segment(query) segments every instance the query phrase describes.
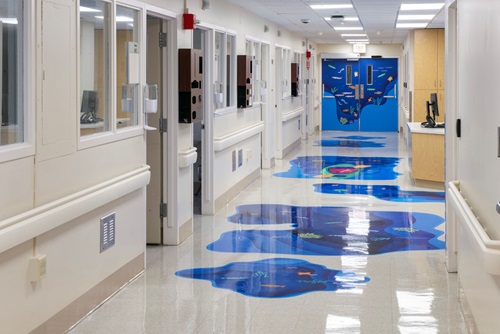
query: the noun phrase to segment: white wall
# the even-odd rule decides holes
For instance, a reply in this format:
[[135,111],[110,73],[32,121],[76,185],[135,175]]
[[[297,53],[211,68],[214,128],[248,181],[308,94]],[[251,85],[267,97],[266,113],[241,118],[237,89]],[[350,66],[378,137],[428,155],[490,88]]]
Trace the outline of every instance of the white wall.
[[[449,115],[453,120],[458,114],[462,122],[462,137],[446,136],[454,143],[446,148],[455,147],[458,151],[450,157],[455,159],[447,162],[459,165],[456,169],[461,194],[481,226],[492,241],[500,241],[500,232],[499,217],[495,207],[500,198],[500,181],[498,177],[500,167],[498,130],[500,125],[500,115],[498,111],[498,88],[500,84],[500,66],[498,62],[500,51],[500,23],[497,17],[500,10],[500,2],[493,0],[458,0],[456,5],[458,18],[457,40],[458,46],[456,55],[448,53],[446,61],[450,60],[453,65],[458,58],[455,77],[458,82],[457,93],[447,87],[447,101],[453,100],[458,103],[449,104],[457,108],[450,108],[447,102],[447,132],[455,134],[454,123],[448,124]],[[460,222],[458,230],[458,273],[467,301],[463,304],[470,305],[478,333],[492,333],[498,331],[500,324],[498,316],[498,308],[500,297],[500,276],[485,272],[483,248],[476,233],[472,233]],[[458,224],[454,219],[447,220],[447,224]],[[447,71],[452,69],[447,64]],[[456,215],[462,217],[461,211]]]

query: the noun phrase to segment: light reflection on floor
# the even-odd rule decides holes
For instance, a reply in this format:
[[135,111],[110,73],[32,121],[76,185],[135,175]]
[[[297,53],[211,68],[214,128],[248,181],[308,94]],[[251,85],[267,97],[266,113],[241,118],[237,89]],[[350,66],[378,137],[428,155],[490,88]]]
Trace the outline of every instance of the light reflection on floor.
[[382,157],[362,157],[340,156],[300,156],[290,161],[290,169],[285,172],[277,173],[273,174],[274,176],[288,178],[313,178],[343,180],[394,180],[401,174],[394,171],[394,169],[400,162],[400,158]]
[[289,225],[290,229],[286,230],[252,229],[239,229],[223,233],[219,239],[207,246],[209,250],[221,252],[241,252],[302,255],[373,255],[400,251],[435,250],[444,248],[444,242],[438,239],[444,232],[435,229],[444,222],[444,218],[430,214],[413,212],[368,211],[346,207],[304,207],[284,205],[260,204],[253,205],[242,205],[237,208],[237,213],[229,217],[229,221],[241,225]]
[[382,200],[397,202],[445,202],[445,192],[440,192],[408,190],[400,190],[400,187],[395,185],[352,185],[333,183],[324,183],[322,184],[315,184],[313,185],[316,192],[327,194],[350,195],[370,195]]

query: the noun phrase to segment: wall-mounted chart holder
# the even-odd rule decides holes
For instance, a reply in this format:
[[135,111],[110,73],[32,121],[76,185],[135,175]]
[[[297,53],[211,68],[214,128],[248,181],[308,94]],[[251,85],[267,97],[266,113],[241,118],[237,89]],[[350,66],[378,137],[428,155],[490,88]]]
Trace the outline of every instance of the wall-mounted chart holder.
[[238,55],[237,58],[237,108],[246,108],[252,106],[252,87],[251,83],[252,73],[252,60],[251,56],[243,55]]
[[152,114],[157,113],[158,109],[158,86],[155,84],[150,85],[146,84],[144,88],[144,130],[157,130],[157,128],[148,125],[148,114]]
[[202,95],[203,63],[203,58],[202,51],[197,49],[179,49],[179,71],[178,75],[179,79],[179,123],[191,123],[201,121],[203,118]]
[[299,84],[299,64],[297,63],[291,63],[291,96],[297,97],[299,94],[300,89]]

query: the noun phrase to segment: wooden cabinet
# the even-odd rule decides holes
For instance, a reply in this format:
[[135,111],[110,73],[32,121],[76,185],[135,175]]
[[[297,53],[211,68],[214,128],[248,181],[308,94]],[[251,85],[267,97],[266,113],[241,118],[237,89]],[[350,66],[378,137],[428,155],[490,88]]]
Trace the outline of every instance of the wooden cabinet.
[[444,29],[437,29],[437,88],[444,90],[445,88],[445,38]]
[[426,120],[426,101],[429,101],[431,93],[438,93],[438,103],[440,115],[439,121],[444,120],[444,94],[445,90],[444,69],[444,63],[445,59],[444,54],[444,29],[425,29],[414,31],[414,88],[413,121],[422,122]]
[[423,134],[419,133],[412,133],[412,146],[411,150],[412,158],[412,177],[415,179],[432,181],[437,182],[444,182],[444,135]]
[[414,35],[414,89],[437,89],[437,73],[438,69],[437,58],[437,33],[436,29],[427,29],[423,30],[415,30]]

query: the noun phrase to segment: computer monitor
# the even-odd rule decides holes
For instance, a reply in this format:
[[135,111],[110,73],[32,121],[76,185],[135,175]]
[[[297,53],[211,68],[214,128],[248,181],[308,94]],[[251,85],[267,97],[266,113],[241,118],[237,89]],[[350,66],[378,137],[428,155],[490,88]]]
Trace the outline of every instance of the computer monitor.
[[439,116],[439,110],[438,105],[437,94],[435,93],[431,93],[430,96],[430,104],[432,111],[432,112],[434,119]]
[[97,117],[98,99],[97,95],[97,91],[84,90],[82,95],[81,112],[80,117],[81,123],[95,123],[99,121]]
[[[437,94],[435,93],[431,93],[430,96],[430,101],[426,101],[426,105],[427,111],[426,120],[427,121],[422,123],[422,126],[432,128],[437,126],[436,121],[436,117],[439,116],[438,103],[437,98]],[[440,127],[442,127],[441,124]]]

